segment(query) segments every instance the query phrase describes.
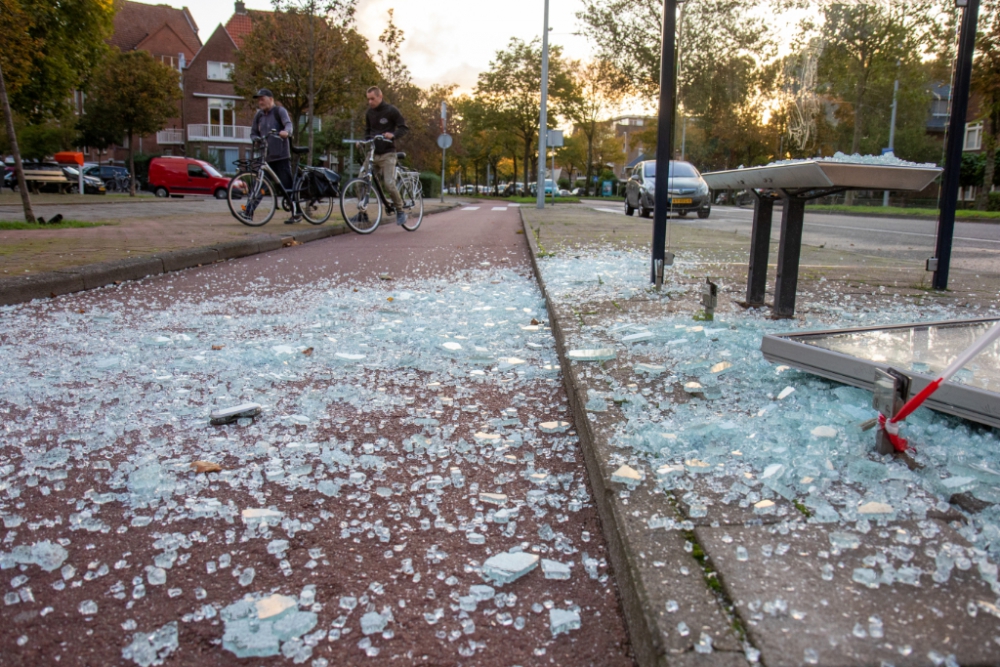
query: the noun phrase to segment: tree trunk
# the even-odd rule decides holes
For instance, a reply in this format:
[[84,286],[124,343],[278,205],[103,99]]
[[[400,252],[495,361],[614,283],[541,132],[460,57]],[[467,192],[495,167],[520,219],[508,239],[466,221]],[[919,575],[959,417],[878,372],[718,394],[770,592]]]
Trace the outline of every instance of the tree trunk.
[[309,77],[308,108],[307,114],[308,132],[308,166],[312,166],[313,162],[314,136],[313,125],[313,121],[315,90],[315,79],[314,75],[316,54],[314,4],[310,4],[309,9],[310,34]]
[[517,159],[516,150],[512,150],[512,164],[513,162],[512,180],[514,181],[513,186],[513,196],[519,196],[516,185],[516,180],[518,172],[517,169]]
[[134,143],[132,130],[128,131],[129,151],[129,161],[130,183],[130,197],[136,197],[136,180],[134,164]]
[[[587,196],[591,196],[591,187],[593,172],[592,174],[593,164],[593,132],[588,137],[587,169],[586,176],[585,193]],[[626,154],[626,161],[628,156]]]
[[524,169],[524,188],[526,195],[530,192],[529,181],[530,183],[530,172],[529,172],[531,160],[531,138],[527,135],[525,136]]
[[2,68],[0,66],[0,104],[5,117],[7,134],[15,162],[15,173],[20,193],[26,222],[33,225],[36,221],[31,204],[29,194],[24,176],[23,166],[13,122],[13,118],[7,94]]
[[986,160],[983,183],[976,200],[976,209],[982,211],[987,210],[995,174],[997,139],[997,129],[996,118],[991,117],[987,119],[984,129],[986,141],[985,152]]

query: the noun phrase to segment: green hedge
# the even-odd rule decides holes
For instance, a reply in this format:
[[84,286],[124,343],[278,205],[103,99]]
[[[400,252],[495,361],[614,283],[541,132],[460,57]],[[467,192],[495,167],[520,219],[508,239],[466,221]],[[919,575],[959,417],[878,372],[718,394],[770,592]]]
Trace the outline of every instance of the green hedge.
[[441,180],[439,175],[432,172],[420,172],[420,180],[424,197],[427,198],[439,197],[441,192]]
[[990,193],[988,200],[987,209],[989,211],[996,211],[1000,212],[1000,192]]

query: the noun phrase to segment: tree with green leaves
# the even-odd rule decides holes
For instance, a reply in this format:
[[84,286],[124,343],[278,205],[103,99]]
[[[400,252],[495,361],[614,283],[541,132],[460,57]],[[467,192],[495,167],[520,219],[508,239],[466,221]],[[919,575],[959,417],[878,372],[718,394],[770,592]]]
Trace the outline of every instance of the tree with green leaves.
[[937,0],[924,0],[912,2],[861,2],[854,4],[833,3],[823,8],[821,34],[824,46],[818,65],[818,74],[822,90],[847,105],[852,118],[852,136],[850,150],[853,154],[859,151],[864,133],[864,118],[867,104],[874,103],[872,96],[872,84],[880,78],[892,82],[897,69],[905,59],[909,63],[920,60],[929,50],[928,38],[935,25],[933,18]]
[[[107,49],[105,40],[112,35],[115,0],[3,0],[0,13],[18,14],[21,18],[17,21],[0,20],[0,41],[4,65],[11,68],[9,78],[13,88],[9,94],[12,109],[32,123],[40,123],[50,119],[65,117],[70,109],[73,90],[81,88],[89,76],[99,66]],[[14,61],[21,64],[14,68]]]
[[249,97],[263,86],[273,91],[276,100],[284,106],[298,129],[304,119],[309,138],[311,164],[313,148],[313,118],[342,112],[355,106],[364,96],[364,91],[378,75],[364,39],[354,28],[355,0],[272,0],[275,11],[255,18],[253,31],[245,37],[232,72],[233,83],[238,94]]
[[[785,0],[760,0],[753,4],[741,0],[701,0],[679,4],[677,44],[678,119],[688,117],[700,130],[689,142],[689,152],[702,168],[724,168],[741,163],[748,164],[769,158],[772,130],[765,122],[765,102],[771,95],[776,82],[774,65],[777,55],[774,15],[782,9]],[[599,60],[609,63],[619,78],[619,88],[649,104],[659,93],[663,0],[584,0],[584,10],[578,14],[583,24],[583,32],[594,46]],[[680,123],[675,121],[675,143],[679,143]]]
[[179,75],[176,70],[160,62],[147,52],[141,51],[119,52],[113,49],[103,61],[99,70],[91,80],[84,112],[92,118],[84,124],[101,123],[105,125],[110,136],[124,137],[127,141],[129,156],[129,170],[131,174],[130,195],[135,196],[136,183],[134,158],[136,137],[152,134],[164,128],[169,119],[176,115],[176,104],[180,98]]
[[610,118],[612,111],[620,105],[623,100],[623,89],[621,76],[608,61],[595,60],[585,64],[574,63],[573,74],[575,81],[575,94],[565,102],[564,108],[566,117],[573,122],[575,136],[578,131],[586,141],[586,160],[581,164],[586,174],[586,193],[591,195],[592,179],[594,172],[594,143],[597,138],[599,126]]
[[1000,3],[995,0],[985,0],[980,16],[981,26],[973,68],[972,89],[979,99],[981,112],[984,118],[983,144],[984,152],[984,176],[976,203],[977,210],[987,210],[991,188],[1000,179],[996,169],[1000,139]]
[[27,223],[34,223],[35,219],[25,179],[9,93],[16,93],[29,80],[31,60],[29,55],[36,46],[36,41],[29,35],[30,19],[13,0],[0,8],[0,33],[4,38],[5,48],[0,49],[0,110],[4,117],[7,143],[15,161],[15,172],[25,217]]
[[[541,61],[541,41],[537,38],[529,43],[512,37],[506,49],[497,52],[487,71],[480,74],[475,94],[486,104],[491,121],[496,127],[503,128],[516,136],[523,150],[524,182],[529,183],[530,167],[537,145],[540,117]],[[551,128],[555,126],[554,120],[559,114],[564,113],[565,103],[575,95],[574,82],[559,46],[550,46],[548,92],[551,109],[549,116]]]
[[34,220],[23,172],[15,129],[15,114],[27,121],[28,127],[68,116],[72,91],[81,87],[107,50],[105,40],[111,35],[115,8],[113,0],[1,0],[0,9],[0,72],[4,75],[0,95],[10,148],[15,155],[15,166],[26,219]]

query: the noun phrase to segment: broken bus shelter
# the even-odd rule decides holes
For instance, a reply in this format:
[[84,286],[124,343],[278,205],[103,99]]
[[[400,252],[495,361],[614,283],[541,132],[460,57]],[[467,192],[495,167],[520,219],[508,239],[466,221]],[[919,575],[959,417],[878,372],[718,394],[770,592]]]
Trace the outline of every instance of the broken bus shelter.
[[874,190],[919,191],[930,185],[942,170],[937,167],[930,167],[839,162],[822,160],[807,160],[798,162],[708,173],[702,176],[712,190],[749,190],[755,197],[746,299],[746,307],[760,307],[764,305],[774,205],[779,198],[783,201],[773,313],[776,318],[791,318],[794,314],[799,264],[803,232],[805,205],[810,200],[850,190]]

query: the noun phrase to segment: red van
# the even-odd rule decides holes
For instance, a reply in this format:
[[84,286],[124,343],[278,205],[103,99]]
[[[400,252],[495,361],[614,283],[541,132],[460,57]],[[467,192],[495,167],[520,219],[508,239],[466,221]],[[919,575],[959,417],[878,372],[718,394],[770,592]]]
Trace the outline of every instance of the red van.
[[151,159],[148,172],[148,188],[154,192],[157,197],[186,194],[214,196],[218,199],[225,199],[230,179],[220,174],[216,168],[205,161],[179,156],[164,156]]

